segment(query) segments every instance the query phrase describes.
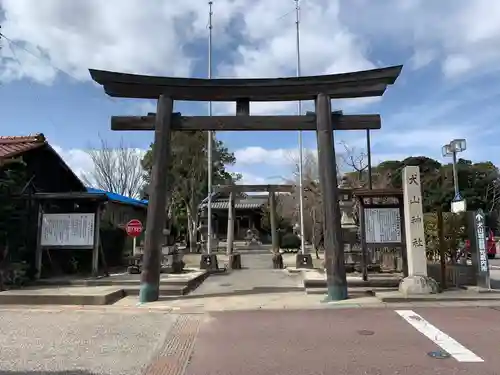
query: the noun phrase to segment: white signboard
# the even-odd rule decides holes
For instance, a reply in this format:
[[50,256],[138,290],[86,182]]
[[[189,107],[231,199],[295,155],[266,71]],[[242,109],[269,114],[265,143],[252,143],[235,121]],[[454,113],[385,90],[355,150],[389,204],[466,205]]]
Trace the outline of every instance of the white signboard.
[[65,247],[87,247],[92,248],[94,245],[94,236],[95,214],[91,213],[73,213],[69,214],[43,214],[42,220],[41,239],[41,246],[48,247],[52,246]]
[[365,224],[365,229],[366,243],[402,243],[401,232],[401,220],[399,208],[364,208]]

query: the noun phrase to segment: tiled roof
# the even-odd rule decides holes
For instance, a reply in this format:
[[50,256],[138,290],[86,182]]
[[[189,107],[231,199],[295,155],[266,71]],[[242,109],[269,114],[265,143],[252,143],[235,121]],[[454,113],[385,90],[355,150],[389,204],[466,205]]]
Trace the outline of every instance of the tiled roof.
[[[216,201],[217,200],[227,200],[229,197],[229,193],[214,192],[213,194],[212,192],[212,203]],[[243,192],[239,192],[235,194],[237,198],[248,198],[248,195]],[[200,204],[200,206],[205,205],[207,204],[209,196],[205,197]]]
[[[245,199],[237,199],[235,202],[235,209],[257,209],[261,208],[267,204],[267,199],[262,199],[249,198]],[[217,200],[212,203],[212,209],[229,209],[229,204],[228,200]]]
[[43,134],[34,134],[36,135],[22,136],[0,136],[0,159],[5,159],[17,156],[25,152],[43,145],[46,144],[46,140]]

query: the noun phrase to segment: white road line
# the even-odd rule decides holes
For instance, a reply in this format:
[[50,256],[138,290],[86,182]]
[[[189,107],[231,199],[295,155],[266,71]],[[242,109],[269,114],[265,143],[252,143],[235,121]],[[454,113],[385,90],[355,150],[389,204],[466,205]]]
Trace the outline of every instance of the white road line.
[[411,310],[394,310],[398,314],[417,330],[428,338],[457,360],[459,362],[484,362],[484,360],[452,338],[428,322],[418,314]]

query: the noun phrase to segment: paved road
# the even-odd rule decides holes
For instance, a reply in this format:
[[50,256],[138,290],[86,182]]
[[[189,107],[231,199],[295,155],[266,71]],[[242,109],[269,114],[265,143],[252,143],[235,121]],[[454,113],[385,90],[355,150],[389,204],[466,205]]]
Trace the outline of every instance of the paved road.
[[[54,312],[40,310],[20,311],[0,310],[0,375],[41,374],[112,375],[116,374],[169,375],[299,375],[307,374],[344,375],[458,375],[462,374],[491,375],[499,373],[498,337],[500,337],[500,311],[492,308],[440,308],[389,309],[332,309],[301,311],[288,310],[176,315],[142,310],[104,311],[94,310],[90,311],[61,310]],[[445,359],[433,359],[426,353],[445,349],[451,356]]]
[[295,291],[304,292],[302,279],[300,274],[291,275],[282,270],[259,268],[253,268],[236,270],[228,274],[212,275],[205,280],[200,286],[184,298],[191,298],[215,296],[269,293],[285,293]]
[[[397,312],[393,310],[379,309],[294,311],[268,311],[216,313],[201,326],[191,359],[185,375],[301,375],[305,374],[368,375],[416,375],[440,375],[463,374],[488,375],[499,374],[500,358],[498,354],[498,338],[500,334],[500,311],[487,308],[424,308]],[[438,343],[454,356],[445,359],[433,359],[426,353],[440,349]]]
[[491,267],[500,269],[500,256],[498,255],[493,259],[489,259],[489,263]]
[[273,268],[272,258],[272,254],[269,252],[265,253],[241,253],[242,263],[243,267],[250,269],[266,269],[268,270]]

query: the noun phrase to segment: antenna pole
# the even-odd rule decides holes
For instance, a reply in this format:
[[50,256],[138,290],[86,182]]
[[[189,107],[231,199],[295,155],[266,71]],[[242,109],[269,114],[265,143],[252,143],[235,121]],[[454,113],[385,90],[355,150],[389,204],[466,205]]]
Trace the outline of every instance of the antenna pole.
[[[305,254],[305,246],[304,223],[304,202],[303,179],[303,140],[302,131],[299,131],[298,135],[299,151],[299,196],[300,224],[301,252],[303,254]],[[294,0],[296,5],[295,8],[296,12],[296,41],[297,63],[297,77],[301,76],[300,42],[300,9],[299,0]],[[301,101],[298,101],[298,108],[297,108],[299,117],[302,113],[302,105]]]
[[[208,235],[207,242],[207,254],[211,254],[212,244],[212,230],[213,232],[212,223],[212,186],[213,164],[212,155],[213,139],[213,135],[212,131],[208,131],[207,138],[208,138],[207,143],[208,163],[207,167],[208,181],[208,205],[207,210],[208,220],[207,224],[208,228],[207,235]],[[209,23],[208,27],[209,31],[208,44],[208,78],[211,79],[212,77],[212,20],[213,13],[212,10],[213,1],[208,1],[209,9]],[[212,116],[212,103],[210,100],[209,105],[209,116]]]

